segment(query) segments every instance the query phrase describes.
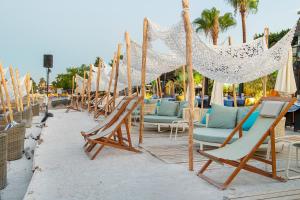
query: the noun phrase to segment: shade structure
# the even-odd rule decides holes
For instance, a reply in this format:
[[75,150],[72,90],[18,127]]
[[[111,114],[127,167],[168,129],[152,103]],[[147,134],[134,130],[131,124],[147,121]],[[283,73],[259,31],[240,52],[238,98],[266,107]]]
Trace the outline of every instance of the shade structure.
[[293,69],[293,62],[292,47],[290,47],[288,54],[288,59],[286,65],[278,71],[278,73],[275,86],[275,90],[279,92],[279,94],[284,95],[289,95],[294,94],[297,90],[294,74]]
[[210,104],[214,104],[223,105],[224,103],[223,92],[223,88],[224,84],[220,82],[216,81],[214,81],[211,97],[211,101]]

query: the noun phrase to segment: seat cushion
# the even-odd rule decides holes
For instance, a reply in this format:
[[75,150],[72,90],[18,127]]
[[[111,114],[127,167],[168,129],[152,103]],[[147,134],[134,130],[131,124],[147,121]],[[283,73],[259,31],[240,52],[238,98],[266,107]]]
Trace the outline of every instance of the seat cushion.
[[144,122],[155,123],[172,123],[174,121],[178,121],[183,119],[176,117],[178,116],[167,116],[151,115],[145,115],[144,118]]
[[177,117],[178,105],[178,103],[176,102],[166,101],[162,101],[160,106],[158,110],[158,116],[172,116]]
[[[226,139],[232,131],[234,129],[227,129],[209,128],[195,128],[194,131],[193,138],[196,140],[205,142],[222,144]],[[230,143],[238,139],[238,134],[235,134]]]
[[209,115],[208,127],[211,128],[232,129],[234,128],[236,124],[237,112],[237,108],[231,107],[221,106],[223,105],[212,104],[211,112]]
[[260,113],[261,116],[271,118],[276,118],[280,113],[285,103],[284,102],[272,101],[265,101],[262,103],[262,107]]

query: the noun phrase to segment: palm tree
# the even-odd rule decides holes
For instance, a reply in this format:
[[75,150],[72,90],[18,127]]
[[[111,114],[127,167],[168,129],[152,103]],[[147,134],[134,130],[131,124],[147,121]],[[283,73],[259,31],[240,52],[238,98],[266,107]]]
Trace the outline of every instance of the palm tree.
[[203,10],[200,17],[195,19],[193,23],[197,25],[196,31],[198,32],[202,31],[204,32],[206,36],[210,35],[213,41],[213,45],[217,45],[218,40],[219,32],[223,32],[227,30],[229,28],[236,25],[236,21],[231,13],[226,13],[222,16],[220,16],[220,11],[214,7],[211,9],[207,9]]
[[244,43],[246,43],[247,39],[246,34],[246,20],[247,14],[252,13],[256,13],[258,9],[259,0],[226,0],[235,10],[235,12],[236,14],[238,10],[241,16],[242,24],[243,42]]

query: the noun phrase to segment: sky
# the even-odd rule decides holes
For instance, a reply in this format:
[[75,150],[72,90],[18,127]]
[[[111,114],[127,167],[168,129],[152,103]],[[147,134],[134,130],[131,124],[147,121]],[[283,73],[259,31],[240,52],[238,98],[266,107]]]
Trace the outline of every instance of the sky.
[[[181,18],[181,0],[63,0],[28,0],[24,1],[16,0],[1,0],[0,9],[1,13],[0,22],[0,61],[6,68],[10,65],[18,68],[21,74],[29,72],[36,82],[42,77],[45,77],[46,71],[43,67],[43,54],[53,54],[54,58],[54,67],[50,76],[52,81],[58,73],[63,73],[67,67],[80,65],[94,63],[96,57],[100,55],[107,63],[112,58],[118,43],[124,43],[124,32],[128,31],[132,40],[142,43],[143,18],[146,17],[156,23],[167,27],[178,22]],[[255,33],[261,33],[266,26],[273,32],[292,27],[296,22],[298,18],[297,11],[300,10],[300,0],[260,0],[258,12],[247,16],[247,34],[248,40],[252,39]],[[225,0],[190,0],[190,11],[192,20],[200,16],[203,9],[209,9],[214,6],[220,10],[222,14],[226,12],[234,12],[233,8],[228,5]],[[234,28],[220,34],[219,42],[224,41],[230,35],[233,39],[233,44],[239,44],[242,40],[242,33],[240,20],[240,16],[236,14],[237,24]],[[205,36],[202,33],[201,37],[205,40]],[[125,45],[123,45],[123,50],[125,53]]]

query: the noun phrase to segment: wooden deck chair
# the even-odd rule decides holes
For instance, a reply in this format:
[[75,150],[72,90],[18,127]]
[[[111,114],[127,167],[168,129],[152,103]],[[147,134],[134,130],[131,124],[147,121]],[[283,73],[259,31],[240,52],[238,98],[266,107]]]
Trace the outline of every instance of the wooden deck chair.
[[[122,99],[116,107],[113,112],[109,114],[106,118],[97,125],[91,129],[87,131],[81,131],[81,135],[85,138],[92,135],[96,134],[99,130],[103,129],[105,126],[109,126],[111,124],[109,124],[119,113],[120,112],[125,109],[125,106],[131,101],[133,97],[126,97]],[[87,145],[86,143],[85,147]]]
[[[100,145],[93,155],[91,157],[92,161],[96,157],[105,146],[107,146],[124,150],[135,152],[140,152],[139,150],[135,149],[132,145],[130,132],[128,118],[136,107],[140,104],[142,100],[141,97],[133,97],[127,105],[118,111],[118,115],[116,116],[110,121],[109,126],[106,127],[97,132],[97,134],[86,137],[88,144],[85,151],[88,155],[97,145]],[[122,125],[125,125],[126,131],[126,135],[124,138],[122,131]]]
[[103,99],[102,104],[98,104],[97,114],[96,112],[95,117],[95,118],[99,118],[98,117],[105,114],[106,104],[108,104],[108,113],[107,111],[108,115],[112,110],[113,104],[113,97],[111,96],[109,96],[109,98],[108,102],[106,102],[106,98]]
[[[296,98],[282,97],[263,97],[257,102],[245,117],[235,128],[223,143],[220,148],[214,150],[204,151],[200,150],[199,153],[209,159],[202,167],[198,173],[198,176],[222,190],[226,189],[229,185],[242,169],[281,181],[286,181],[282,178],[276,175],[276,169],[275,135],[274,130],[276,126],[284,116],[296,100]],[[223,184],[218,183],[205,175],[204,174],[208,167],[213,161],[223,165],[226,164],[236,168]],[[271,141],[271,160],[268,160],[255,156],[255,153],[268,137]],[[242,125],[257,108],[261,103],[261,108],[260,115],[250,129],[247,134],[243,135],[242,130]],[[268,172],[248,164],[250,158],[272,166],[272,173]],[[239,133],[239,139],[229,144],[235,133]]]
[[104,100],[107,96],[107,93],[103,95],[98,97],[98,99],[96,103],[96,98],[93,99],[91,107],[93,110],[95,107],[99,107],[98,106],[103,104]]
[[81,97],[77,94],[78,95],[74,95],[70,98],[72,98],[71,103],[68,107],[67,105],[67,110],[64,112],[68,113],[70,110],[81,111],[79,108],[79,105],[77,103],[77,98],[81,99],[79,98]]

